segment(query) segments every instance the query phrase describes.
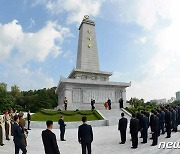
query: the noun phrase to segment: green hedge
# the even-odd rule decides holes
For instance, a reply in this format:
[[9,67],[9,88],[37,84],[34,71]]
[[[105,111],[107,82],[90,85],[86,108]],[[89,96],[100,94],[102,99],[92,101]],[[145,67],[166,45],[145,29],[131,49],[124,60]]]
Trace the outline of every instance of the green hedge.
[[84,110],[78,111],[80,110],[72,111],[61,111],[46,109],[44,109],[40,111],[42,113],[46,115],[53,115],[51,116],[56,115],[60,115],[58,114],[68,116],[73,116],[78,114],[84,116],[93,115],[93,114],[98,118],[96,119],[103,120],[102,116],[95,110],[91,111],[92,110]]
[[52,121],[57,122],[59,119],[61,114],[62,115],[65,117],[65,121],[68,122],[77,121],[81,121],[82,116],[87,116],[87,117],[89,121],[94,120],[103,120],[103,118],[95,109],[94,111],[88,110],[84,110],[78,111],[80,110],[74,111],[60,111],[54,110],[44,109],[38,112],[31,116],[33,122],[34,121],[39,121],[54,120]]

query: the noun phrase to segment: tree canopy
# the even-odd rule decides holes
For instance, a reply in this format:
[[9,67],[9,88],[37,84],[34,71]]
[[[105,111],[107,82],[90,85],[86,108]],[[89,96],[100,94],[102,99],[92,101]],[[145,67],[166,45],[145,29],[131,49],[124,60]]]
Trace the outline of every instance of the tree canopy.
[[8,91],[7,88],[7,84],[5,83],[0,83],[0,112],[3,112],[4,110],[8,110],[11,108],[21,111],[25,111],[30,110],[31,112],[35,112],[41,109],[46,108],[52,109],[53,108],[57,106],[58,98],[55,92],[56,87],[54,87],[47,89],[46,88],[37,90],[21,91],[19,87],[17,85],[13,85],[11,88],[11,91]]

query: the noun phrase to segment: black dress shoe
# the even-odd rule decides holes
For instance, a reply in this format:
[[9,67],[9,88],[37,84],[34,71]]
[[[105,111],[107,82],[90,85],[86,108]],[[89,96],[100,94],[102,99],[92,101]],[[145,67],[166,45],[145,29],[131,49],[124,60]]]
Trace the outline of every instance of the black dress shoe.
[[121,142],[118,144],[125,144],[125,142]]
[[131,147],[132,149],[136,149],[138,147]]
[[65,140],[60,140],[63,141],[67,141]]
[[152,138],[151,136],[150,140],[154,139]]
[[142,144],[146,144],[148,142],[141,142]]
[[151,146],[156,146],[156,144],[152,144]]
[[168,138],[170,138],[170,136],[165,137]]
[[9,139],[5,139],[9,141],[11,139],[7,138]]
[[1,144],[0,146],[3,146],[5,144]]

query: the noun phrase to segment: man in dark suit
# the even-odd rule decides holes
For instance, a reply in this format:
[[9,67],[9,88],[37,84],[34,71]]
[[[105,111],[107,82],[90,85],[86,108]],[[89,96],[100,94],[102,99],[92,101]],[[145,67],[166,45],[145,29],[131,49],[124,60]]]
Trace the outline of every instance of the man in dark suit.
[[161,107],[161,126],[162,134],[165,134],[164,126],[165,120],[165,116],[164,107]]
[[159,119],[157,115],[157,111],[154,111],[153,125],[152,128],[152,137],[153,141],[151,146],[156,146],[158,141],[158,137],[159,125]]
[[136,116],[133,112],[132,117],[130,121],[130,131],[132,142],[132,147],[130,148],[136,149],[138,145],[138,133],[139,127],[138,129],[139,125],[139,121],[140,120],[136,119]]
[[119,100],[119,105],[120,109],[123,108],[123,99],[121,97]]
[[43,131],[42,132],[42,140],[44,145],[45,153],[46,154],[60,154],[59,147],[58,147],[55,134],[51,131],[53,128],[53,121],[48,121],[46,122],[47,128],[47,129]]
[[121,117],[123,117],[119,120],[118,129],[120,132],[121,137],[121,141],[120,144],[124,144],[126,141],[126,133],[127,125],[128,121],[127,118],[124,117],[124,113],[121,113]]
[[165,113],[165,124],[166,128],[167,136],[166,138],[170,138],[171,136],[171,114],[168,108],[166,108]]
[[28,111],[27,116],[28,126],[28,130],[32,130],[30,128],[30,124],[31,118],[30,111]]
[[139,128],[138,132],[139,130],[141,135],[140,138],[142,138],[142,131],[141,133],[142,125],[142,117],[140,109],[138,109],[138,111],[136,115],[136,117],[139,121],[139,122],[138,130]]
[[15,146],[15,154],[19,154],[19,150],[21,149],[23,153],[21,154],[26,154],[27,152],[26,147],[25,149],[25,145],[22,144],[22,136],[23,138],[22,134],[22,130],[18,123],[19,123],[19,118],[16,114],[14,117],[14,122],[12,130],[13,132],[14,139],[13,139]]
[[64,138],[65,130],[66,124],[64,122],[64,116],[61,116],[60,121],[59,119],[58,123],[60,126],[60,137],[61,141],[66,141]]
[[141,112],[142,116],[142,131],[141,129],[142,134],[143,142],[140,143],[145,143],[143,144],[147,143],[148,131],[148,118],[145,114],[147,113],[143,111]]
[[86,154],[86,151],[88,151],[88,154],[91,154],[91,144],[93,140],[93,133],[91,125],[86,124],[87,118],[88,117],[82,117],[82,121],[83,123],[80,127],[79,125],[78,132],[78,140],[82,147],[82,154]]
[[111,99],[108,99],[108,102],[109,110],[111,110]]

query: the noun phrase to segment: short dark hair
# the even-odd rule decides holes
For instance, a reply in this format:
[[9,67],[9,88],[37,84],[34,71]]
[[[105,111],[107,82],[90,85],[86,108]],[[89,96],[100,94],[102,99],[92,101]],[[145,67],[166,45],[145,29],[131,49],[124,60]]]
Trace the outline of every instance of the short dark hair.
[[47,127],[51,127],[49,126],[53,125],[53,121],[49,120],[47,121],[46,122]]
[[124,113],[121,113],[121,116],[124,117]]
[[82,122],[86,122],[87,121],[87,117],[85,116],[82,117]]
[[16,120],[19,119],[18,115],[15,115],[14,117],[14,121],[18,121]]
[[135,113],[132,113],[132,117],[135,118],[136,117]]

